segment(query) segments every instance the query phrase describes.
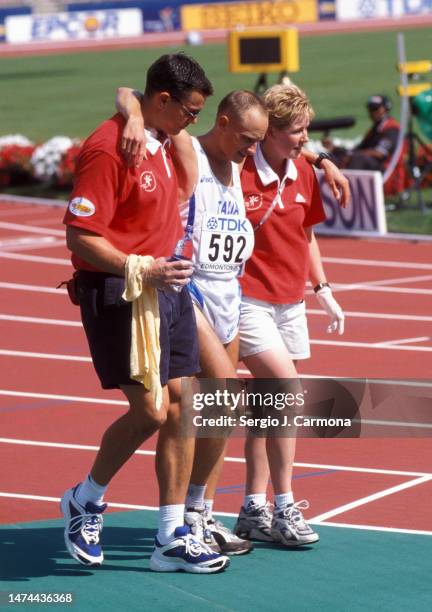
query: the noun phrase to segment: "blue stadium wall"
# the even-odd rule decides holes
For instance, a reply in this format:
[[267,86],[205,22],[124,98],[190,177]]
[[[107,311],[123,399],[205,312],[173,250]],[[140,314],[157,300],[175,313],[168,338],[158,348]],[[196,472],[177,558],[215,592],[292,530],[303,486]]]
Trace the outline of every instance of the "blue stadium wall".
[[[65,5],[64,11],[80,11],[112,9],[137,8],[141,10],[143,15],[144,32],[161,32],[169,30],[180,30],[180,7],[184,4],[197,4],[214,3],[215,0],[164,0],[122,0],[102,1],[100,2],[73,2]],[[8,7],[0,8],[0,42],[4,42],[5,38],[4,33],[4,24],[7,16],[32,14],[32,10],[30,6],[22,6],[18,7]],[[317,0],[318,6],[318,12],[320,20],[336,19],[336,0]],[[164,19],[161,18],[161,13],[164,10],[170,15]]]

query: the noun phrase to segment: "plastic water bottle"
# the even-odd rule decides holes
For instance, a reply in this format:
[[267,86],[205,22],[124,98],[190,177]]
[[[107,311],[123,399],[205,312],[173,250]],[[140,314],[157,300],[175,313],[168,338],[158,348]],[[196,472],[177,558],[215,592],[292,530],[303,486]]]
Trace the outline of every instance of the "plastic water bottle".
[[[169,261],[186,260],[191,261],[193,254],[193,249],[192,236],[187,227],[186,231],[183,237],[179,239],[175,247],[174,252]],[[179,285],[172,285],[172,289],[178,292],[182,292],[183,286]]]

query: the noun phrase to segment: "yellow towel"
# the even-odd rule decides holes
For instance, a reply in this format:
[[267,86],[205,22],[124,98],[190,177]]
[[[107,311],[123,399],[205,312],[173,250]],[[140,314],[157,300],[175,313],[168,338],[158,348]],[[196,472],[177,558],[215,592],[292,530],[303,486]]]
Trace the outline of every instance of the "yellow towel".
[[162,389],[160,381],[160,356],[161,352],[159,339],[160,321],[157,289],[143,285],[142,274],[154,261],[153,257],[147,256],[129,255],[126,262],[125,271],[126,286],[122,298],[132,303],[132,315],[130,365],[131,378],[143,384],[151,393],[157,410],[162,406]]

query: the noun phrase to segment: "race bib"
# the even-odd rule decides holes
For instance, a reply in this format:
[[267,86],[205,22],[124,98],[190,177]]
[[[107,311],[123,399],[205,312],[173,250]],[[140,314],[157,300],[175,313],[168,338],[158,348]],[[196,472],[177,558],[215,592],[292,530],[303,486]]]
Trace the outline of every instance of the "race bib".
[[238,271],[241,265],[251,256],[254,245],[254,234],[252,226],[248,219],[240,218],[236,215],[204,215],[202,223],[197,268],[203,271],[219,272]]

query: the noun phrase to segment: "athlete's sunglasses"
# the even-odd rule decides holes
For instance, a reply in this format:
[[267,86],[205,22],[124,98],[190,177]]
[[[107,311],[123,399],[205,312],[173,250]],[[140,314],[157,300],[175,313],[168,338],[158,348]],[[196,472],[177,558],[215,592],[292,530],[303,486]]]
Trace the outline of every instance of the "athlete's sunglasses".
[[196,119],[201,111],[201,109],[196,110],[192,110],[187,107],[183,103],[178,97],[171,93],[170,95],[182,108],[186,114],[190,118],[193,120]]

